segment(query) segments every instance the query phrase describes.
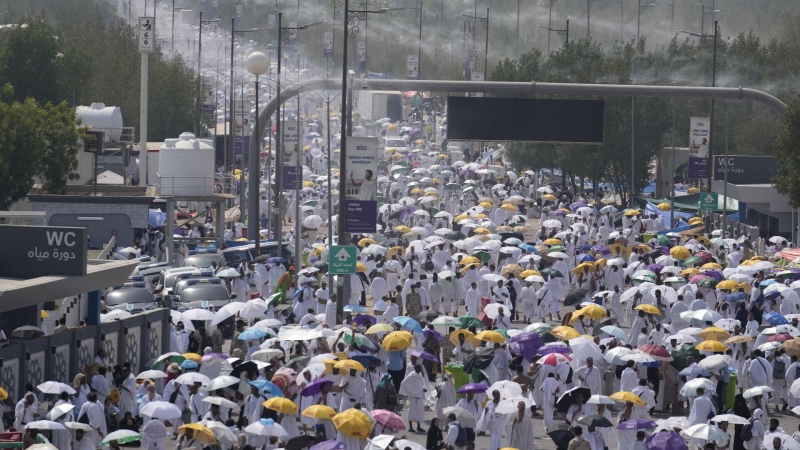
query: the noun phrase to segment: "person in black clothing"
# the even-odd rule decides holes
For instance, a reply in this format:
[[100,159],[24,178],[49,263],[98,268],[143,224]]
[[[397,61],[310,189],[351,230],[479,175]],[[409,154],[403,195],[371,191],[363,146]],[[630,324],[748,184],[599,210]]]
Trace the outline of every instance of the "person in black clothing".
[[741,329],[745,329],[748,321],[748,312],[745,306],[745,302],[738,302],[738,308],[736,312],[735,319],[739,321]]
[[442,431],[439,427],[439,418],[433,418],[427,432],[426,450],[439,450],[445,447],[445,445]]
[[[733,410],[735,414],[746,419],[750,419],[750,410],[745,399],[742,394],[736,394],[734,401]],[[745,442],[740,438],[740,434],[744,426],[739,424],[735,425],[734,442],[733,450],[745,450]]]

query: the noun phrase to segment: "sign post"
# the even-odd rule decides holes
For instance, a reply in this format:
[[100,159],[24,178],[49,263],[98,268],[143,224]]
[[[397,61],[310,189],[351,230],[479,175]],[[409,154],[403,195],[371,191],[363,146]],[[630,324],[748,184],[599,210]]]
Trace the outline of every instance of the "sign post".
[[345,186],[341,187],[345,189],[345,211],[344,230],[348,233],[375,233],[377,228],[377,185],[378,137],[349,137],[346,142],[346,155],[344,163]]
[[335,275],[348,275],[355,274],[357,269],[357,247],[350,245],[332,245],[329,254],[329,273]]
[[[707,179],[709,172],[709,151],[710,129],[710,118],[706,117],[690,117],[690,137],[689,160],[689,171],[688,176],[692,178]],[[709,191],[711,190],[709,185]]]
[[711,192],[701,192],[700,195],[700,200],[699,211],[716,211],[718,204],[718,194]]
[[299,140],[299,129],[297,121],[289,120],[285,120],[282,124],[282,150],[283,161],[282,170],[282,190],[296,190],[301,188],[302,178],[302,171],[298,169],[300,155]]
[[357,71],[362,73],[366,72],[366,47],[365,42],[357,42]]
[[139,184],[144,187],[148,182],[148,163],[147,134],[148,84],[149,62],[149,54],[154,51],[154,44],[155,22],[153,17],[140,17],[138,29],[138,49],[141,56],[140,91],[140,116],[139,157],[140,175]]
[[323,57],[332,59],[333,55],[334,33],[331,31],[325,31],[324,34],[324,52]]
[[414,80],[419,79],[419,63],[417,55],[407,55],[407,79],[412,79]]

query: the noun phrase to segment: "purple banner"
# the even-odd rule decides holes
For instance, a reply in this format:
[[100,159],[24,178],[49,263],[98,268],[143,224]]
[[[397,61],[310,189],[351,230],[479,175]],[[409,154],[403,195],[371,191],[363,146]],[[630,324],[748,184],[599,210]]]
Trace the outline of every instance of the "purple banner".
[[689,157],[688,168],[688,178],[700,178],[704,179],[708,177],[708,158],[693,157]]
[[[250,140],[250,136],[234,135],[234,144],[235,154],[249,153],[245,149],[249,149]],[[242,144],[244,140],[244,146]]]
[[301,188],[302,180],[302,170],[297,168],[296,166],[283,166],[282,169],[282,190],[293,190]]
[[376,233],[377,202],[375,201],[345,200],[345,232],[350,233]]

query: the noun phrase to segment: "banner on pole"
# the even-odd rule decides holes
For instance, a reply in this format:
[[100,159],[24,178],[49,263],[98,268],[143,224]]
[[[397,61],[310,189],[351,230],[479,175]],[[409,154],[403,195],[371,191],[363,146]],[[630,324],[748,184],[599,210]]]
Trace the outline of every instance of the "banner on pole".
[[250,101],[240,98],[236,100],[235,111],[235,134],[238,136],[250,136],[251,125],[250,120]]
[[346,178],[345,187],[345,212],[344,231],[350,233],[375,233],[377,228],[377,186],[376,182],[378,166],[378,138],[356,137],[349,137],[346,144],[347,155],[344,164]]
[[710,117],[690,117],[690,146],[689,157],[708,158],[709,154],[710,122]]
[[299,129],[297,120],[285,120],[282,124],[282,146],[283,164],[287,166],[295,166],[298,164],[299,156]]
[[270,14],[269,16],[268,14],[268,35],[270,36],[274,36],[275,34],[275,29],[276,17],[274,14]]
[[213,114],[215,107],[215,80],[213,76],[203,75],[203,112],[207,114]]
[[357,42],[357,71],[362,73],[366,71],[366,47],[365,42]]
[[706,179],[708,176],[708,162],[709,158],[700,157],[696,157],[690,156],[688,163],[688,178],[695,178]]
[[292,46],[297,44],[297,36],[298,32],[296,29],[298,26],[297,22],[290,22],[289,25],[290,30],[289,31],[290,35],[289,39],[288,44]]
[[419,63],[417,55],[407,55],[407,79],[419,79]]
[[282,190],[295,190],[301,188],[302,180],[302,169],[299,169],[295,166],[290,166],[286,165],[282,167]]
[[333,47],[334,33],[331,31],[325,31],[324,34],[324,52],[323,57],[328,58],[333,58]]

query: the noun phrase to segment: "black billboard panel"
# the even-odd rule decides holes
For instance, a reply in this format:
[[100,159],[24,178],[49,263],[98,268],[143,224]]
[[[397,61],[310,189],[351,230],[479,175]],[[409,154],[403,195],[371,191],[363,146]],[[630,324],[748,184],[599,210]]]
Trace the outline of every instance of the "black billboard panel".
[[731,184],[738,185],[761,184],[770,184],[773,176],[776,175],[778,170],[777,163],[774,157],[766,156],[752,156],[730,155],[727,158],[727,163],[724,155],[714,155],[713,159],[714,171],[714,180],[723,181],[725,176],[725,169],[726,165],[728,169],[727,181]]
[[4,243],[0,252],[0,276],[13,278],[28,279],[44,276],[85,276],[87,271],[87,247],[86,228],[65,227],[0,225],[0,240]]
[[448,139],[455,140],[513,141],[589,144],[603,144],[604,100],[541,99],[501,98],[487,97],[449,97],[447,111]]

